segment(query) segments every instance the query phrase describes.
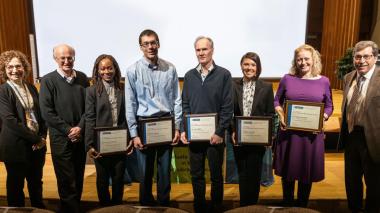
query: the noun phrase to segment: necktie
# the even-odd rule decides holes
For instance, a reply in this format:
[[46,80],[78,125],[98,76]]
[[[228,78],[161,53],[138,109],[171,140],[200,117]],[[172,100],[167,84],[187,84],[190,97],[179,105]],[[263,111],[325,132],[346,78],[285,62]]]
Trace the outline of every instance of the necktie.
[[366,78],[364,76],[360,76],[357,80],[355,87],[354,85],[354,90],[352,95],[351,100],[348,106],[347,110],[348,126],[349,132],[353,132],[352,131],[356,122],[358,112],[361,104],[360,98],[361,96],[361,92],[363,84]]

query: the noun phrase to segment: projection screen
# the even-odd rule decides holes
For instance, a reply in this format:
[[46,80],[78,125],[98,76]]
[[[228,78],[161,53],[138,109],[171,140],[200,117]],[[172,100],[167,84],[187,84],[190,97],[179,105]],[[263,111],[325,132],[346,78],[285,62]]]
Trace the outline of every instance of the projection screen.
[[209,36],[214,40],[214,57],[215,63],[228,69],[234,78],[242,76],[240,65],[240,57],[248,51],[253,51],[259,54],[262,62],[262,77],[282,77],[289,70],[294,49],[305,42],[307,7],[307,0],[235,0],[231,1],[215,0],[193,0],[189,1],[171,0],[106,0],[33,0],[39,78],[57,68],[52,56],[52,48],[56,45],[62,43],[68,43],[76,49],[75,69],[84,71],[90,78],[94,61],[97,56],[104,53],[113,55],[119,63],[123,76],[127,67],[142,57],[138,41],[138,37],[141,31],[147,28],[152,29],[158,33],[160,41],[159,57],[168,60],[176,66],[179,77],[183,77],[186,72],[197,65],[197,61],[194,49],[194,39],[200,35]]

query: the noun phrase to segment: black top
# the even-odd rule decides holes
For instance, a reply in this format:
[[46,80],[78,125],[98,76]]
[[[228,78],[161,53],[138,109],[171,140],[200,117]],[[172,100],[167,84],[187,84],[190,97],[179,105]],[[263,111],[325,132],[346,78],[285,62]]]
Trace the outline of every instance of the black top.
[[24,162],[28,161],[33,153],[40,153],[44,154],[46,152],[46,148],[33,152],[32,145],[41,142],[41,137],[46,137],[46,132],[47,132],[45,124],[41,116],[38,98],[38,94],[37,90],[33,85],[26,83],[26,85],[33,99],[33,111],[39,126],[39,132],[36,134],[27,127],[26,120],[25,111],[22,104],[17,97],[14,91],[10,85],[5,83],[0,86],[0,117],[2,121],[2,130],[0,134],[0,160],[6,162]]
[[198,70],[194,68],[185,74],[183,87],[182,98],[183,114],[216,113],[218,114],[219,120],[215,133],[220,137],[224,137],[224,132],[229,126],[233,114],[232,91],[232,78],[230,72],[224,68],[214,64],[214,67],[206,77],[202,83],[202,77]]
[[[272,116],[275,114],[274,105],[274,95],[273,91],[272,84],[264,82],[261,80],[257,80],[255,84],[255,90],[251,113],[250,116]],[[243,80],[239,79],[234,82],[234,116],[243,116]]]
[[42,77],[40,92],[40,100],[42,116],[46,121],[51,135],[67,136],[71,128],[77,126],[84,130],[85,95],[85,88],[89,86],[89,83],[86,75],[80,71],[76,71],[76,76],[72,83],[68,83],[56,70]]
[[[275,116],[274,101],[274,95],[273,91],[272,84],[261,81],[263,80],[257,79],[255,85],[255,91],[253,100],[251,113],[250,116]],[[243,116],[243,79],[239,79],[234,82],[234,90],[233,94],[234,100],[234,116]],[[231,127],[234,128],[234,123]]]

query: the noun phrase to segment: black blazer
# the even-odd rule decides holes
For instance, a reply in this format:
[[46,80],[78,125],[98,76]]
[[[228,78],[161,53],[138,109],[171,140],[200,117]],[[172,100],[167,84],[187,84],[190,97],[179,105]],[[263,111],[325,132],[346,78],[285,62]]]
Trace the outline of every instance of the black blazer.
[[[99,97],[96,90],[96,85],[91,86],[86,89],[86,96],[85,119],[85,142],[87,151],[92,147],[96,149],[97,145],[96,137],[94,137],[94,127],[112,127],[113,122],[112,119],[111,105],[109,101],[108,96],[105,90],[104,86],[102,82],[96,82],[102,85],[103,89]],[[118,127],[126,128],[125,100],[123,90],[116,89],[115,92],[117,99]]]
[[[250,116],[274,116],[275,112],[274,105],[274,95],[273,91],[272,84],[264,82],[259,79],[256,81],[254,98],[253,100],[251,114]],[[234,102],[234,116],[243,116],[243,79],[239,79],[234,82],[233,92]],[[232,126],[234,130],[234,123]]]
[[2,129],[0,135],[0,160],[6,162],[25,162],[29,161],[32,154],[35,153],[45,154],[46,150],[46,147],[40,150],[34,151],[32,149],[32,145],[40,142],[42,137],[46,137],[47,128],[41,116],[37,89],[33,85],[26,83],[27,86],[33,98],[34,107],[34,112],[39,125],[39,132],[37,134],[28,129],[26,125],[26,120],[24,108],[11,87],[8,83],[5,83],[0,86],[0,117],[2,121]]

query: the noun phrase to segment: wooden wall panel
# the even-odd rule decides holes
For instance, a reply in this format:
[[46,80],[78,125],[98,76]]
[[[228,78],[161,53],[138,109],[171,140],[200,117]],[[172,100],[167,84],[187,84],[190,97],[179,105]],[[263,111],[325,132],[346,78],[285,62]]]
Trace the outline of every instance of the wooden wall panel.
[[337,78],[335,73],[337,60],[342,57],[348,47],[352,47],[358,41],[360,28],[359,24],[360,20],[361,7],[362,1],[360,0],[328,0],[324,2],[324,15],[323,19],[324,21],[323,26],[321,54],[324,68],[323,71],[323,75],[327,76],[330,80],[332,88],[337,89],[342,89],[342,81]]
[[[30,4],[29,0],[0,0],[0,53],[9,50],[18,50],[26,54],[28,58],[31,64],[31,54],[29,41],[30,23]],[[33,82],[33,76],[31,72],[27,79],[31,82]]]

